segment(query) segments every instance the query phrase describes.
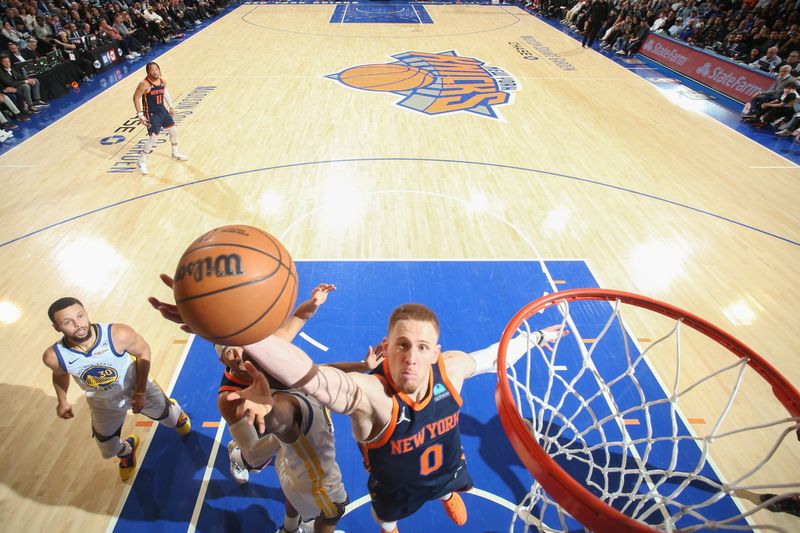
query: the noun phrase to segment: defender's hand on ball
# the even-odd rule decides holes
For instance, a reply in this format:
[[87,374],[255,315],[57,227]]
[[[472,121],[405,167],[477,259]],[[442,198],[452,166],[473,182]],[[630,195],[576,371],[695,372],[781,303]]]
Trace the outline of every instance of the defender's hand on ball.
[[[188,333],[195,333],[185,323],[180,314],[175,304],[171,304],[161,301],[152,296],[148,298],[148,302],[166,319],[179,324],[182,330]],[[160,278],[162,281],[168,288],[173,289],[174,280],[168,274],[160,274]]]
[[[253,381],[250,386],[238,392],[232,392],[227,395],[226,400],[236,402],[242,400],[237,407],[237,417],[241,418],[247,415],[249,424],[258,423],[259,432],[263,432],[265,428],[264,418],[271,412],[273,405],[273,401],[269,384],[265,376],[260,372],[256,368],[250,361],[245,361],[244,368]],[[247,400],[256,404],[263,405],[265,409],[258,420],[256,411],[252,409],[248,410],[248,404]]]

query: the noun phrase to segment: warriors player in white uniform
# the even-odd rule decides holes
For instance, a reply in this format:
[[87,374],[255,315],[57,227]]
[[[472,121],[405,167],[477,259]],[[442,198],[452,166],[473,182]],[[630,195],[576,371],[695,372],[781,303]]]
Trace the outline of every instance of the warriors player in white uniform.
[[104,458],[120,457],[119,474],[123,481],[131,478],[136,466],[135,452],[139,442],[138,436],[134,434],[123,440],[119,436],[129,408],[185,435],[190,432],[190,420],[178,404],[168,398],[157,384],[148,379],[150,363],[150,348],[146,341],[129,326],[122,324],[92,324],[84,307],[77,299],[68,297],[55,301],[48,310],[48,315],[55,330],[63,334],[62,339],[46,349],[43,356],[44,364],[54,372],[52,379],[57,398],[57,415],[64,419],[74,418],[72,407],[67,398],[70,375],[85,392],[91,413],[93,434]]

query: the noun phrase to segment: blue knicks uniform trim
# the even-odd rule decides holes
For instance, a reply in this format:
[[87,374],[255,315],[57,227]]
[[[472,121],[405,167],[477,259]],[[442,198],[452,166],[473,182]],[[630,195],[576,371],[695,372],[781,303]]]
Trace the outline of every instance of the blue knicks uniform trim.
[[387,360],[371,373],[383,380],[388,390],[392,392],[393,416],[383,435],[375,442],[364,444],[365,465],[370,473],[368,484],[373,505],[378,516],[383,520],[392,521],[411,515],[426,502],[456,491],[467,490],[472,487],[472,480],[467,472],[458,425],[462,399],[447,377],[443,360],[441,355],[436,364],[432,364],[427,393],[420,403],[415,402],[396,387],[391,378]]

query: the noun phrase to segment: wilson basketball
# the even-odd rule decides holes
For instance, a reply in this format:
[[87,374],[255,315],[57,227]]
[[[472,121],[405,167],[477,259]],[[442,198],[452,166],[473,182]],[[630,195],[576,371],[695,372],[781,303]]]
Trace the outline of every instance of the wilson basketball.
[[273,334],[294,309],[297,292],[297,274],[292,258],[283,245],[272,235],[256,228],[243,225],[231,225],[211,230],[194,241],[183,254],[176,269],[173,288],[176,305],[184,321],[197,334],[217,344],[235,346],[251,344]]
[[434,81],[433,75],[416,67],[399,64],[372,64],[352,67],[341,72],[340,77],[342,82],[354,88],[376,91],[399,91],[417,89],[428,85]]

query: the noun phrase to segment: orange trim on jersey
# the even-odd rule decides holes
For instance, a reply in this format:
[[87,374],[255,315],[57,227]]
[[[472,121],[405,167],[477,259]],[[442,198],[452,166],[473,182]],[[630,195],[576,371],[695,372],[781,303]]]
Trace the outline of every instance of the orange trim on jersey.
[[[384,446],[392,436],[396,426],[399,409],[399,404],[397,400],[394,396],[391,396],[392,404],[392,412],[390,421],[384,429],[382,434],[377,441],[366,443],[362,443],[367,449],[375,449]],[[384,386],[388,385],[383,376],[377,375],[375,376],[383,382]]]
[[394,392],[413,410],[417,412],[426,407],[432,398],[433,384],[434,379],[432,373],[429,373],[428,385],[428,389],[422,401],[418,403],[411,399],[408,395],[401,391],[399,391],[392,379],[391,374],[389,369],[388,358],[384,358],[383,365],[384,374],[389,385]]
[[364,465],[366,471],[369,472],[371,471],[371,467],[368,455],[368,450],[366,446],[362,443],[358,443],[359,449],[362,455],[363,467]]
[[437,364],[438,364],[443,382],[451,394],[454,399],[461,408],[463,401],[459,393],[455,388],[450,381],[446,371],[446,366],[443,358],[440,353]]
[[238,378],[232,374],[226,369],[224,372],[224,376],[228,379],[233,382],[241,385],[248,386],[252,384],[252,381],[245,381],[240,378]]

